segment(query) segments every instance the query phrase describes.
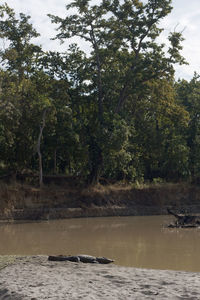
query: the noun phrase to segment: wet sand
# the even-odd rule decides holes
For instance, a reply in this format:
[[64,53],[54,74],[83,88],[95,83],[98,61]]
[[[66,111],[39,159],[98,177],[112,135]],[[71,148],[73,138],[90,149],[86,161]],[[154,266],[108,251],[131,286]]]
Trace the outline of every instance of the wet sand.
[[119,299],[123,300],[128,299],[173,299],[200,299],[200,273],[160,270],[153,270],[133,268],[121,267],[114,265],[88,264],[68,262],[56,262],[48,261],[46,256],[33,256],[29,257],[18,257],[10,261],[0,265],[0,292],[0,299],[26,300],[45,299],[63,300],[70,299],[76,300],[81,299],[95,300],[102,299],[109,299],[114,300]]

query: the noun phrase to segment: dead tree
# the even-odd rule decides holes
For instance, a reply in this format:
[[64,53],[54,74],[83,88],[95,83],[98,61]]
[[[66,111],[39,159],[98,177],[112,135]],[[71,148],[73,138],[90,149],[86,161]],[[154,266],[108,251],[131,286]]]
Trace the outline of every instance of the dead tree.
[[47,109],[44,109],[42,117],[42,121],[40,126],[40,130],[37,143],[37,150],[39,161],[39,184],[41,188],[43,185],[43,172],[42,161],[41,146],[41,142],[43,131],[45,127],[46,123],[46,117]]
[[176,217],[176,221],[174,225],[174,227],[192,227],[199,226],[200,224],[200,217],[188,214],[179,214],[172,211],[171,209],[167,208],[168,213]]

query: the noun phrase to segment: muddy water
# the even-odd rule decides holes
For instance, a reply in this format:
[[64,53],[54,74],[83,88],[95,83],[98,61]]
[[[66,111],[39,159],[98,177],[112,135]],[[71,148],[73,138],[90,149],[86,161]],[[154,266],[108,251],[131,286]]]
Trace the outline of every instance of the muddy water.
[[164,216],[150,216],[146,217],[121,217],[99,218],[58,220],[46,222],[34,223],[0,224],[0,255],[9,254],[31,255],[40,254],[50,255],[55,254],[88,254],[96,256],[105,256],[115,259],[115,264],[126,266],[147,268],[180,270],[195,271],[200,271],[200,229],[169,229],[164,226],[166,223],[170,222],[171,218]]

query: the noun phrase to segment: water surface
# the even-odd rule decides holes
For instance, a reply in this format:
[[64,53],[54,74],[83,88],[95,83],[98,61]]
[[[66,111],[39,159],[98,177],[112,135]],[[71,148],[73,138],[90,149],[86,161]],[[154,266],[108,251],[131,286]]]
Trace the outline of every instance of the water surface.
[[200,271],[200,229],[193,228],[185,229],[169,229],[164,226],[171,221],[171,217],[165,216],[148,216],[143,217],[119,217],[55,220],[47,222],[7,224],[0,224],[0,255],[10,254],[25,255],[32,255],[43,254],[47,255],[60,254],[70,255],[81,254],[88,254],[96,256],[103,256],[113,258],[116,264],[126,266],[147,268],[195,271]]

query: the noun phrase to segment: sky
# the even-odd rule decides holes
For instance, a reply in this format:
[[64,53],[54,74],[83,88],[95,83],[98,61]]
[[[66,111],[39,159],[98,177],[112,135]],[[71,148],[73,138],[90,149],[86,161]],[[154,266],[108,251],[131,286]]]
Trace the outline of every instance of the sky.
[[[162,36],[162,41],[164,41],[169,32],[174,30],[183,32],[184,42],[182,43],[183,47],[182,53],[189,65],[176,66],[176,78],[182,78],[189,80],[192,78],[195,71],[200,74],[200,4],[200,0],[172,0],[173,11],[160,23],[161,27],[165,29]],[[69,45],[60,45],[58,41],[53,41],[49,39],[54,37],[56,32],[55,27],[47,16],[48,13],[62,17],[66,15],[65,5],[69,4],[72,0],[10,0],[4,1],[0,0],[0,4],[6,2],[9,6],[15,10],[16,14],[22,12],[31,16],[31,21],[36,29],[41,35],[36,41],[42,46],[44,50],[66,51]],[[82,44],[78,41],[79,45],[84,50],[88,49],[86,44]],[[93,0],[94,2],[98,3],[98,0]]]

